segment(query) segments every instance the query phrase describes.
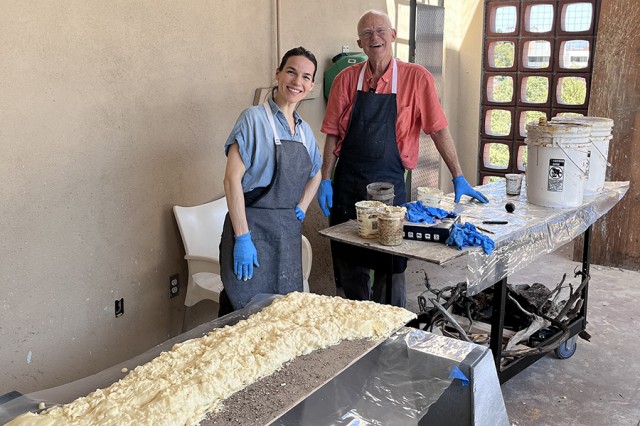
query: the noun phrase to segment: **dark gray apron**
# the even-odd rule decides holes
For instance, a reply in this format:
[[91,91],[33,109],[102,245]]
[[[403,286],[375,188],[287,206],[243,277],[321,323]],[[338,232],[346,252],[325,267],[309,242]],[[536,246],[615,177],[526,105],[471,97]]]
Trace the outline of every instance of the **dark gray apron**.
[[228,214],[226,215],[220,246],[220,260],[221,276],[225,291],[234,309],[242,309],[256,294],[286,294],[290,292],[303,290],[303,284],[301,250],[301,223],[296,217],[295,208],[301,197],[312,167],[303,132],[300,130],[303,143],[278,139],[272,112],[269,104],[265,102],[264,107],[273,131],[276,156],[276,168],[271,182],[268,187],[255,189],[245,194],[245,210],[252,241],[256,247],[260,267],[254,267],[254,277],[247,281],[237,280],[233,267],[234,231]]
[[[394,205],[400,205],[406,202],[406,192],[404,178],[404,167],[401,160],[396,140],[397,98],[397,63],[392,58],[392,94],[377,94],[362,91],[366,63],[359,76],[355,103],[351,113],[348,130],[343,141],[333,180],[334,193],[333,204],[330,217],[330,225],[336,225],[356,218],[355,202],[367,199],[366,186],[373,182],[390,182],[394,184]],[[389,264],[389,255],[332,241],[331,244],[333,256],[345,259],[364,267],[372,269],[380,269]],[[405,272],[407,258],[394,256],[394,273]]]

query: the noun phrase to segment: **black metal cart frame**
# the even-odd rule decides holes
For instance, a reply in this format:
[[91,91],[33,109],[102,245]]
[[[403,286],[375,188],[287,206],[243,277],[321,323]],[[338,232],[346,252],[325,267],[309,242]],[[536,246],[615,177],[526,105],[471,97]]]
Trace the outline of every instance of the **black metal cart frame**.
[[[527,367],[546,355],[548,352],[532,355],[524,356],[510,363],[506,367],[501,367],[503,347],[502,338],[504,330],[505,309],[507,290],[507,276],[494,285],[494,293],[491,328],[490,343],[490,348],[494,356],[494,359],[500,383],[505,382]],[[584,233],[584,245],[582,261],[582,266],[581,299],[583,303],[577,316],[569,325],[569,338],[577,335],[586,329],[587,323],[587,311],[588,287],[590,279],[590,250],[592,226],[589,226]],[[560,330],[558,333],[545,339],[545,343],[553,343],[562,337],[563,333]]]

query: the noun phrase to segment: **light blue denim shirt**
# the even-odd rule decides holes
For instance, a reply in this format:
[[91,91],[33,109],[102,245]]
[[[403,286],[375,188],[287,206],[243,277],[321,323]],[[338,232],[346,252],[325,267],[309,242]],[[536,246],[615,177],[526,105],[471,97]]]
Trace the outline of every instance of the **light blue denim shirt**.
[[[246,171],[242,179],[243,192],[248,192],[256,188],[269,186],[275,169],[275,153],[274,136],[262,104],[245,109],[240,115],[225,144],[225,155],[227,155],[230,145],[237,143]],[[298,113],[294,111],[295,127],[295,135],[291,135],[286,118],[275,102],[270,97],[268,101],[274,115],[276,129],[281,140],[292,140],[302,143],[300,132],[304,132],[306,145],[312,164],[309,179],[313,178],[320,170],[322,163],[321,155],[315,138],[309,125],[301,119]]]

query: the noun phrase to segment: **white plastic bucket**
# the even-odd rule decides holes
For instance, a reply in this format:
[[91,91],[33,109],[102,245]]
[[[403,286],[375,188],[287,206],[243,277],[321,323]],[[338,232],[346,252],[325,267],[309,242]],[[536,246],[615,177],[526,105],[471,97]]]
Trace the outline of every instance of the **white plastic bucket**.
[[606,169],[609,164],[607,160],[609,148],[609,143],[613,136],[609,136],[605,137],[591,137],[592,147],[590,158],[590,163],[588,179],[585,184],[585,194],[593,194],[602,192],[606,176]]
[[571,208],[582,204],[585,185],[589,171],[589,157],[591,149],[590,134],[590,125],[578,123],[566,123],[551,122],[541,125],[532,123],[527,125],[527,150],[526,189],[528,201],[533,204],[548,207]]
[[609,147],[609,142],[612,138],[611,134],[614,122],[611,118],[586,116],[584,117],[554,117],[551,122],[564,123],[585,123],[591,125],[591,131],[590,135],[592,144],[592,149],[590,155],[590,163],[588,179],[585,184],[585,194],[592,194],[602,192],[606,176],[606,168],[609,164],[607,160]]
[[383,202],[372,200],[360,201],[355,204],[357,219],[357,228],[359,236],[363,238],[372,239],[378,237],[378,216],[383,210],[385,206]]

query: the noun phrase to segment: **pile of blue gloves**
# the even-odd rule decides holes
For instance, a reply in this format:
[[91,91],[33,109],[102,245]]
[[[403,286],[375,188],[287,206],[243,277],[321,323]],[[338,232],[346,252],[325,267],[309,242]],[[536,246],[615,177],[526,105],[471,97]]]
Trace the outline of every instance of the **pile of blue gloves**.
[[406,218],[409,222],[420,223],[425,223],[432,224],[436,223],[436,219],[454,218],[458,216],[455,212],[451,212],[438,208],[425,206],[419,199],[418,201],[403,204],[402,206],[407,209]]
[[468,222],[463,225],[455,223],[452,228],[449,236],[445,243],[451,246],[456,246],[460,251],[463,247],[478,246],[482,246],[485,254],[490,255],[495,247],[495,244],[493,240],[487,236],[479,232],[473,224]]

